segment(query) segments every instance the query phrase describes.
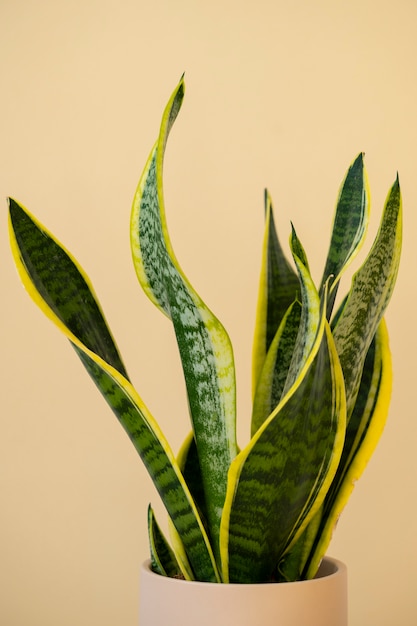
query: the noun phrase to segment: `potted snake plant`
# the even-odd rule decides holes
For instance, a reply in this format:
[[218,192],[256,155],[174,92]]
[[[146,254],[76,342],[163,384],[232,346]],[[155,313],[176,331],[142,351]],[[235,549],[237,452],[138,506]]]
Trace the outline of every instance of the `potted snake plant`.
[[[363,244],[369,218],[368,187],[362,153],[353,160],[340,187],[325,266],[319,284],[313,282],[306,253],[293,226],[290,235],[291,261],[285,256],[275,228],[271,197],[265,192],[265,223],[253,355],[253,411],[250,437],[241,448],[237,445],[235,375],[232,345],[225,329],[194,289],[176,259],[167,229],[163,195],[163,166],[166,143],[184,98],[183,77],[172,94],[163,114],[159,136],[149,156],[134,196],[130,228],[133,262],[141,286],[158,309],[172,321],[183,367],[192,429],[177,456],[132,383],[87,275],[67,250],[18,202],[9,198],[9,220],[12,251],[22,281],[35,302],[64,333],[131,440],[146,467],[168,513],[170,540],[157,522],[151,505],[148,510],[150,562],[146,575],[165,582],[176,598],[180,592],[172,584],[194,589],[200,583],[211,589],[242,589],[244,594],[260,583],[314,581],[327,549],[336,521],[376,445],[387,416],[391,386],[391,360],[384,314],[394,288],[400,259],[402,214],[398,176],[388,194],[376,239],[343,298],[336,299],[341,277]],[[157,624],[157,609],[165,602],[143,599],[151,614],[148,623]],[[180,605],[181,623],[188,624],[184,617],[189,611]],[[267,589],[293,588],[289,585],[266,585]],[[320,617],[318,624],[336,623]]]

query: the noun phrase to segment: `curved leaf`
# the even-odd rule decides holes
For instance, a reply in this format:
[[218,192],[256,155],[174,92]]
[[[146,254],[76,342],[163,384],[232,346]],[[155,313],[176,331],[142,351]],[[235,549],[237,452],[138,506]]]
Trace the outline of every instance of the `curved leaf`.
[[[88,296],[88,283],[83,272],[73,260],[47,230],[36,221],[20,206],[13,202],[10,206],[9,222],[11,243],[15,262],[23,283],[29,294],[40,308],[58,327],[70,341],[87,370],[124,428],[141,457],[154,483],[175,526],[184,538],[187,553],[196,577],[202,580],[218,581],[217,570],[206,534],[193,501],[168,443],[156,422],[127,378],[102,356],[86,345],[81,338],[87,338],[91,347],[97,345],[101,351],[102,342],[98,338],[102,330],[102,318],[98,318],[100,323],[97,328],[84,330],[83,323],[75,324],[72,313],[74,309],[84,317],[83,309],[79,302],[78,287],[84,285],[83,297],[96,313],[85,318],[93,325],[99,308],[92,291]],[[65,283],[57,282],[57,277],[65,276]],[[73,333],[80,327],[80,337]],[[109,333],[104,332],[104,338],[108,339]],[[103,342],[108,351],[108,342]]]
[[164,152],[169,132],[180,109],[184,93],[184,85],[182,80],[170,99],[163,116],[159,138],[150,156],[138,186],[133,205],[131,223],[131,246],[136,271],[141,285],[150,298],[173,322],[183,367],[194,433],[202,475],[210,535],[215,552],[218,556],[218,542],[220,522],[226,491],[226,480],[228,468],[237,451],[236,436],[236,410],[234,362],[231,344],[225,329],[204,303],[192,287],[182,271],[174,254],[167,230],[163,198],[163,183],[162,179]]

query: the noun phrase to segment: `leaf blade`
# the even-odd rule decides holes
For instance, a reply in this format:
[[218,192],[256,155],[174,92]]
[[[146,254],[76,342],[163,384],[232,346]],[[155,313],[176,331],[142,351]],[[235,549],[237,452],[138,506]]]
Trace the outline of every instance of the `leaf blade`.
[[[84,344],[66,324],[68,299],[60,299],[61,292],[55,289],[54,275],[68,269],[68,263],[71,262],[71,272],[67,276],[67,281],[74,280],[70,293],[76,293],[81,277],[88,288],[89,281],[84,280],[85,274],[51,234],[21,207],[13,206],[9,216],[10,239],[15,262],[23,283],[30,296],[45,314],[64,334],[70,341],[90,375],[124,428],[147,468],[174,524],[180,533],[184,535],[187,552],[197,577],[215,582],[219,580],[217,569],[208,539],[193,501],[168,443],[158,425],[127,378],[115,367]],[[25,229],[14,229],[20,224],[15,218],[17,213],[21,216],[22,210],[25,214]],[[54,246],[44,247],[45,233]],[[55,258],[48,262],[48,250],[54,250]],[[32,243],[34,239],[40,244],[40,249]],[[95,343],[87,333],[91,346]],[[53,272],[52,276],[46,278],[47,272]],[[38,281],[41,274],[46,280]],[[46,289],[49,284],[54,287],[50,290]],[[57,255],[57,246],[62,251]],[[101,350],[99,340],[96,347]],[[63,261],[63,268],[57,267]],[[41,283],[41,291],[36,287]],[[92,292],[89,297],[95,298]]]
[[252,363],[252,380],[253,396],[255,393],[267,353],[284,315],[292,303],[300,293],[299,280],[297,275],[285,256],[279,240],[275,226],[271,196],[266,189],[265,194],[265,225],[262,252],[262,259],[258,291],[258,298],[253,346]]
[[384,429],[387,420],[392,388],[392,364],[388,333],[384,318],[380,323],[373,342],[368,353],[360,390],[354,412],[347,427],[346,442],[339,467],[334,479],[334,483],[326,497],[321,515],[320,525],[315,535],[315,540],[305,567],[305,577],[312,578],[330,542],[333,530],[353,490],[355,484],[365,469],[375,449]]
[[226,490],[227,471],[237,452],[236,433],[236,401],[234,359],[229,337],[221,324],[201,299],[189,282],[176,259],[169,236],[165,216],[162,179],[164,154],[169,132],[180,109],[184,93],[184,86],[182,80],[171,97],[163,116],[159,138],[152,151],[134,198],[131,222],[131,248],[136,272],[142,287],[150,298],[172,321],[176,335],[183,368],[199,461],[202,471],[208,521],[214,550],[218,555],[219,528]]
[[[223,516],[221,534],[222,576],[226,582],[267,582],[284,554],[296,540],[320,506],[333,478],[342,452],[346,411],[343,378],[336,350],[326,318],[326,297],[321,303],[306,263],[305,255],[294,231],[292,239],[293,254],[299,275],[302,305],[300,326],[290,367],[281,401],[255,433],[250,442],[234,460],[229,471],[228,492]],[[302,259],[295,254],[295,249],[302,254]]]
[[258,431],[249,444],[233,462],[230,473],[229,494],[224,516],[223,577],[231,582],[269,582],[282,556],[296,540],[321,505],[328,487],[334,475],[343,445],[345,406],[340,367],[328,327],[318,336],[316,347],[304,370],[282,403]]
[[353,277],[352,285],[334,329],[333,334],[344,374],[346,388],[348,421],[353,410],[359,388],[364,362],[369,348],[392,294],[398,271],[401,251],[402,233],[402,203],[398,176],[387,197],[379,229],[372,247],[365,261]]
[[[49,311],[55,316],[92,351],[95,352],[127,378],[127,374],[117,347],[112,336],[89,278],[76,262],[72,256],[34,216],[13,198],[9,198],[9,228],[12,251],[20,276],[31,296],[39,301],[36,294],[45,302],[44,313],[50,318]],[[30,283],[25,279],[30,275]]]
[[149,504],[148,511],[148,533],[152,570],[160,575],[175,578],[181,578],[182,573],[179,564],[173,551],[169,545],[161,529],[158,524],[152,507]]
[[322,279],[320,285],[320,292],[329,280],[328,311],[327,315],[329,320],[333,306],[341,276],[361,248],[366,234],[369,214],[369,189],[363,161],[363,153],[360,153],[350,166],[341,187],[337,202],[331,238]]
[[296,300],[288,309],[268,350],[258,382],[254,399],[251,423],[251,435],[253,435],[269,416],[279,403],[283,393],[297,337],[301,319],[301,304]]

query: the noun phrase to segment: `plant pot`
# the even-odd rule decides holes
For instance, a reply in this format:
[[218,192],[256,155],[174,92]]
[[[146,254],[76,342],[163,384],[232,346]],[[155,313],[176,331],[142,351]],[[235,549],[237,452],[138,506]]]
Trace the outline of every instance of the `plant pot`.
[[149,560],[144,563],[141,570],[140,608],[139,626],[165,626],[169,623],[173,626],[237,626],[347,626],[347,570],[344,564],[332,558],[324,558],[315,580],[287,583],[245,584],[221,584],[184,581],[161,576],[151,571]]

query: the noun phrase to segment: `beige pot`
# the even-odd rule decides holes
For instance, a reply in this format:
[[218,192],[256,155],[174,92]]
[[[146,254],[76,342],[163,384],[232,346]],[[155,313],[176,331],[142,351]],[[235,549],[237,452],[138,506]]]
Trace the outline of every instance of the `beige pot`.
[[347,570],[344,564],[332,558],[325,558],[315,579],[308,581],[274,584],[221,584],[184,581],[161,576],[151,572],[149,560],[142,565],[141,576],[139,626],[232,626],[347,626]]

